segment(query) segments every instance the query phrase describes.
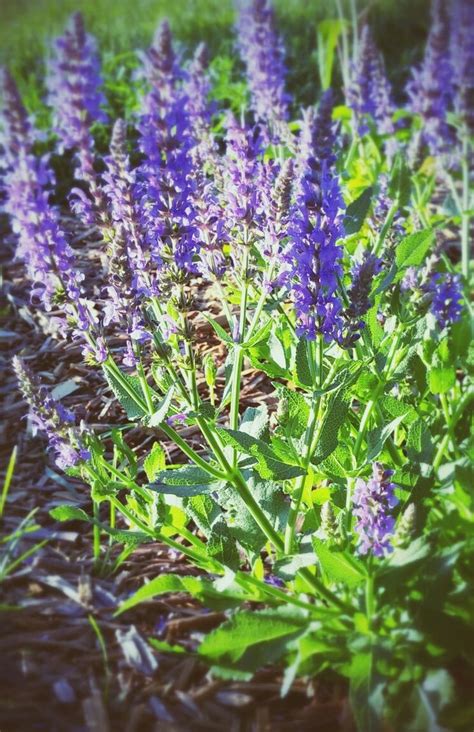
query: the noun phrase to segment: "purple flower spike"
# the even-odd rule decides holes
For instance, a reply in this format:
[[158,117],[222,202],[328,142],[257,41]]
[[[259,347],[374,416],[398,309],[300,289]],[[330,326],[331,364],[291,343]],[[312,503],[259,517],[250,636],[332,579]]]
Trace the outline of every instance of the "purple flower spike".
[[70,148],[75,151],[76,176],[87,183],[91,199],[81,189],[72,190],[71,203],[73,209],[82,219],[87,226],[94,222],[103,229],[108,227],[108,218],[105,199],[98,183],[94,167],[94,141],[89,128],[96,122],[106,122],[107,118],[101,107],[106,100],[100,91],[101,82],[100,68],[95,39],[85,32],[83,19],[81,13],[75,13],[71,17],[64,35],[56,40],[54,44],[52,57],[49,64],[47,81],[48,93],[48,102],[53,110],[53,125],[58,138],[58,147],[60,152]]
[[183,89],[186,100],[186,107],[192,135],[194,139],[194,144],[191,150],[191,155],[196,168],[207,165],[214,167],[218,164],[217,155],[217,146],[213,138],[211,130],[211,119],[215,106],[208,99],[211,87],[208,71],[209,58],[206,45],[202,42],[197,48],[191,63],[187,71],[187,77]]
[[412,110],[421,117],[422,127],[414,145],[425,144],[432,155],[445,152],[453,141],[453,129],[447,124],[446,115],[452,106],[453,96],[453,69],[450,48],[450,22],[449,3],[444,0],[433,0],[432,7],[432,18],[431,27],[426,46],[424,58],[420,67],[414,70],[412,78],[407,87],[407,92],[411,102]]
[[463,297],[461,280],[459,276],[446,273],[444,274],[436,274],[426,288],[433,296],[430,308],[440,328],[448,327],[456,322],[460,319],[462,311],[462,303]]
[[361,555],[370,553],[375,556],[382,557],[393,550],[391,540],[395,524],[394,518],[389,515],[390,510],[396,506],[398,501],[394,494],[395,485],[389,481],[394,471],[384,469],[381,463],[375,462],[373,466],[373,474],[371,479],[365,482],[362,478],[357,479],[353,497],[354,509],[354,514],[358,519],[355,526],[355,530],[358,536],[358,550]]
[[[374,122],[379,134],[390,135],[394,134],[394,126],[392,122],[393,107],[391,87],[386,76],[383,58],[375,45],[369,26],[365,25],[362,31],[359,47],[359,53],[350,88],[348,93],[349,104],[355,112],[358,119],[360,135],[369,130],[363,116],[369,115]],[[396,141],[392,139],[386,142],[390,146],[386,153],[393,155],[396,151]]]
[[74,466],[90,458],[90,454],[84,446],[79,430],[75,425],[75,417],[70,411],[65,409],[60,403],[54,400],[48,390],[38,380],[20,358],[14,356],[13,365],[21,391],[30,408],[30,413],[35,426],[46,433],[50,447],[55,453],[56,464],[63,470]]
[[454,95],[455,109],[471,135],[474,133],[474,6],[471,0],[455,0],[454,5],[452,43],[452,54],[455,83]]
[[322,333],[327,341],[337,340],[343,324],[341,314],[342,304],[337,294],[338,276],[342,276],[342,248],[336,243],[344,234],[342,219],[344,205],[338,181],[332,166],[334,160],[332,149],[333,132],[330,110],[331,95],[326,94],[321,103],[319,113],[315,118],[311,112],[305,115],[300,139],[302,143],[297,158],[300,175],[297,198],[290,214],[289,229],[290,241],[282,255],[283,273],[280,279],[289,287],[294,301],[297,320],[297,333],[311,340]]
[[251,105],[256,121],[269,126],[271,135],[278,137],[278,130],[288,118],[288,110],[289,96],[285,91],[286,68],[284,62],[284,49],[276,30],[274,12],[270,0],[240,0],[237,4],[239,12],[237,27],[239,51],[246,68],[251,98]]
[[100,68],[95,39],[85,32],[83,19],[81,13],[74,13],[69,20],[65,33],[54,42],[53,54],[48,71],[48,101],[53,111],[55,132],[57,132],[61,149],[81,149],[89,133],[90,126],[96,121],[105,122],[107,118],[101,107],[106,100],[100,91],[101,83]]
[[20,151],[30,152],[34,139],[33,130],[15,82],[8,70],[0,67],[0,98],[1,102],[0,113],[0,145],[3,149],[3,153],[6,165],[2,163],[1,167],[10,167],[15,165]]

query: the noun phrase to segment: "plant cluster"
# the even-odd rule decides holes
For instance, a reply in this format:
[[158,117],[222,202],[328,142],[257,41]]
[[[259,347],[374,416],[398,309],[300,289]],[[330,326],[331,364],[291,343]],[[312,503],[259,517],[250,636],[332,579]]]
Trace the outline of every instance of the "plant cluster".
[[[468,717],[452,708],[453,666],[467,664],[474,641],[471,606],[473,504],[469,489],[467,414],[472,397],[469,380],[470,305],[467,300],[473,127],[472,64],[473,6],[466,0],[454,0],[451,13],[436,0],[423,63],[412,73],[405,106],[397,107],[369,28],[342,20],[326,21],[320,32],[318,53],[322,91],[318,104],[301,110],[287,92],[284,50],[269,0],[249,0],[239,6],[238,49],[247,84],[242,109],[223,104],[204,45],[186,62],[176,49],[168,24],[163,22],[136,70],[137,105],[128,120],[109,118],[96,45],[77,13],[53,46],[46,79],[52,116],[51,152],[47,154],[9,73],[3,70],[2,149],[4,203],[32,289],[32,303],[50,315],[58,337],[80,341],[89,368],[100,369],[125,414],[114,431],[95,432],[52,398],[19,357],[13,366],[38,428],[46,433],[58,467],[90,484],[93,515],[69,505],[54,510],[56,519],[91,522],[98,559],[103,535],[132,548],[142,541],[159,540],[186,556],[202,573],[198,576],[160,575],[118,608],[121,613],[156,595],[180,589],[228,613],[228,620],[202,640],[196,651],[218,677],[248,679],[261,665],[283,662],[282,694],[287,693],[296,675],[315,675],[331,669],[350,679],[351,699],[359,730],[377,729],[387,717],[400,729],[423,729],[435,718],[460,730]],[[82,271],[81,247],[73,242],[56,195],[54,164],[61,156],[76,178],[67,202],[80,227],[95,232],[104,262],[103,291],[91,291]],[[266,403],[241,408],[247,366],[262,373],[271,387]],[[222,360],[216,363],[196,336],[196,324],[205,319],[221,344]],[[127,445],[127,432],[138,423],[157,437],[147,455]],[[180,448],[184,465],[167,465],[164,439]],[[200,432],[199,450],[183,436],[190,425]],[[97,140],[111,129],[109,150],[103,155]],[[337,57],[343,86],[331,89]],[[158,651],[181,651],[152,638]]]

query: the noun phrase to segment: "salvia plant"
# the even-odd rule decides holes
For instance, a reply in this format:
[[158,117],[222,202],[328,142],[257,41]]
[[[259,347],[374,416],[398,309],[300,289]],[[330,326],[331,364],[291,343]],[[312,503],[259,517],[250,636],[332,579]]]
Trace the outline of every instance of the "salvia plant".
[[[137,73],[137,113],[127,120],[108,118],[96,45],[77,13],[51,49],[46,83],[53,127],[48,155],[6,69],[2,77],[2,196],[31,286],[32,306],[49,314],[57,337],[79,342],[89,369],[99,370],[122,409],[123,421],[112,430],[94,430],[51,396],[19,356],[13,366],[36,428],[44,432],[58,467],[90,485],[93,513],[67,505],[54,510],[54,518],[92,523],[97,557],[104,535],[129,547],[154,539],[183,554],[199,573],[155,577],[117,609],[121,613],[152,597],[179,589],[227,613],[227,620],[202,640],[196,651],[217,677],[246,679],[267,663],[282,663],[282,695],[287,693],[296,675],[315,676],[329,668],[350,680],[351,704],[359,730],[379,729],[390,718],[395,729],[434,729],[450,713],[455,665],[468,664],[474,645],[468,589],[472,574],[472,501],[469,484],[467,413],[472,400],[467,364],[471,309],[467,298],[472,197],[472,3],[435,1],[425,55],[410,81],[405,102],[397,107],[369,26],[354,28],[352,64],[343,70],[345,97],[334,82],[310,108],[300,109],[287,92],[285,52],[269,0],[242,0],[237,7],[237,46],[248,87],[248,104],[239,114],[216,103],[207,50],[201,45],[190,60],[177,48],[167,22],[161,23]],[[88,228],[103,265],[101,289],[89,286],[81,245],[73,242],[71,212],[81,232]],[[68,197],[69,219],[57,197],[52,153],[67,160],[75,181]],[[138,425],[155,440],[150,451],[128,444],[127,434]],[[255,373],[264,380],[266,399],[254,399],[248,388]],[[109,150],[99,152],[95,130],[109,133]],[[347,22],[334,26],[347,57]],[[179,449],[180,464],[169,464],[167,446]],[[163,641],[151,640],[159,651],[171,650]],[[461,730],[465,718],[458,713],[453,724]]]

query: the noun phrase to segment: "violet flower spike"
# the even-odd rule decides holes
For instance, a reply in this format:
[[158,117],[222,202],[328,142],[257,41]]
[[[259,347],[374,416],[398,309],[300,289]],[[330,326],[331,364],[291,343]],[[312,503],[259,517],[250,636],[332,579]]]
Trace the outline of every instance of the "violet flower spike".
[[50,447],[55,453],[55,463],[63,470],[77,465],[90,458],[90,453],[86,448],[79,430],[75,425],[75,418],[73,413],[63,407],[59,402],[55,401],[45,386],[41,384],[22,360],[15,355],[13,362],[13,367],[15,371],[20,389],[30,408],[30,413],[35,425],[46,434]]
[[358,57],[352,78],[352,82],[348,92],[348,104],[354,111],[357,117],[360,134],[364,134],[370,129],[364,119],[367,115],[372,118],[379,134],[392,136],[385,144],[388,156],[392,158],[397,149],[397,144],[393,136],[395,129],[392,120],[394,110],[391,87],[386,76],[384,61],[374,42],[369,26],[365,25],[362,30],[359,46]]
[[452,63],[454,74],[454,107],[465,127],[468,134],[474,135],[474,37],[474,7],[471,0],[454,0],[454,6],[451,43]]
[[360,554],[371,554],[378,557],[382,557],[393,551],[392,538],[396,520],[390,515],[390,511],[398,504],[398,500],[394,494],[395,485],[390,481],[393,471],[384,469],[382,463],[374,462],[372,478],[366,481],[358,477],[353,497],[354,508],[353,512],[357,519],[355,529],[358,539],[358,550]]
[[274,11],[270,0],[238,0],[237,7],[239,13],[237,24],[238,45],[241,57],[246,67],[246,72],[251,98],[251,105],[256,121],[269,126],[270,138],[279,137],[279,131],[288,118],[288,106],[290,98],[285,89],[286,68],[284,62],[284,51],[282,42],[277,32]]
[[0,168],[9,168],[14,166],[21,151],[30,152],[34,141],[34,132],[14,79],[6,68],[1,67],[0,72],[0,98],[1,102],[0,113],[0,146],[3,150],[4,163],[0,162]]
[[453,131],[447,122],[447,112],[452,108],[453,100],[453,69],[450,48],[450,20],[449,3],[444,0],[432,0],[431,26],[426,45],[424,57],[420,67],[412,71],[412,78],[407,87],[407,91],[413,112],[421,117],[422,126],[419,133],[415,138],[412,146],[426,145],[431,154],[435,155],[446,152],[453,141]]
[[337,293],[338,277],[342,277],[342,248],[336,243],[344,234],[342,219],[344,205],[337,177],[332,167],[333,161],[332,145],[333,133],[331,117],[329,111],[331,96],[327,93],[321,102],[317,117],[309,113],[305,115],[300,139],[301,145],[297,159],[300,172],[297,198],[290,214],[289,230],[290,240],[281,257],[283,266],[279,281],[290,289],[297,317],[297,333],[311,340],[322,333],[327,341],[338,339],[343,323],[341,315],[342,303]]
[[94,167],[94,141],[89,128],[96,122],[107,122],[107,117],[101,108],[106,100],[100,91],[101,83],[100,66],[95,39],[85,32],[83,19],[81,13],[74,13],[69,20],[65,33],[53,43],[53,54],[49,62],[47,79],[48,103],[53,111],[53,127],[58,137],[58,148],[60,152],[70,148],[75,151],[76,176],[87,183],[90,198],[80,189],[72,189],[71,204],[75,213],[80,216],[86,225],[95,223],[105,230],[108,225],[108,218],[104,196],[98,183]]

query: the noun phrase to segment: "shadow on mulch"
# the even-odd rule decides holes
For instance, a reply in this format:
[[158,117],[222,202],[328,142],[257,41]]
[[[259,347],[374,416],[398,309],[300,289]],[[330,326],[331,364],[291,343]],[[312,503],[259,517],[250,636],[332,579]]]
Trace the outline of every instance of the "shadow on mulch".
[[[167,572],[190,575],[197,572],[182,556],[157,543],[142,544],[113,572],[119,546],[111,547],[99,573],[92,564],[90,531],[83,523],[56,524],[48,513],[55,506],[68,502],[90,511],[88,489],[78,481],[58,473],[45,454],[45,442],[27,431],[26,407],[18,393],[9,360],[19,352],[49,386],[61,385],[64,402],[101,430],[121,419],[120,409],[111,398],[98,372],[83,366],[79,346],[63,343],[44,333],[44,324],[28,303],[29,290],[20,265],[12,263],[8,241],[2,252],[5,283],[1,310],[6,316],[0,332],[0,370],[5,376],[0,387],[3,419],[0,429],[0,464],[4,474],[13,446],[18,445],[18,458],[12,485],[0,526],[0,537],[10,535],[32,510],[36,529],[22,539],[21,552],[44,540],[44,545],[17,568],[0,584],[0,732],[29,732],[36,729],[51,732],[120,732],[224,730],[228,732],[283,732],[290,729],[351,732],[353,728],[344,685],[334,678],[316,682],[298,680],[285,700],[280,699],[280,671],[271,668],[260,671],[250,683],[214,681],[198,658],[173,656],[152,651],[145,639],[152,635],[193,650],[203,633],[218,625],[225,616],[205,609],[179,592],[149,603],[115,619],[116,606],[147,580]],[[267,399],[270,390],[263,376],[249,373],[242,398],[253,405]],[[87,281],[100,293],[96,246],[84,247]],[[154,439],[152,434],[137,428],[128,433],[128,439],[144,453]],[[219,359],[220,346],[204,323],[198,340]],[[170,459],[177,462],[181,456],[171,444],[166,447]],[[199,442],[191,427],[186,435],[199,450]]]

